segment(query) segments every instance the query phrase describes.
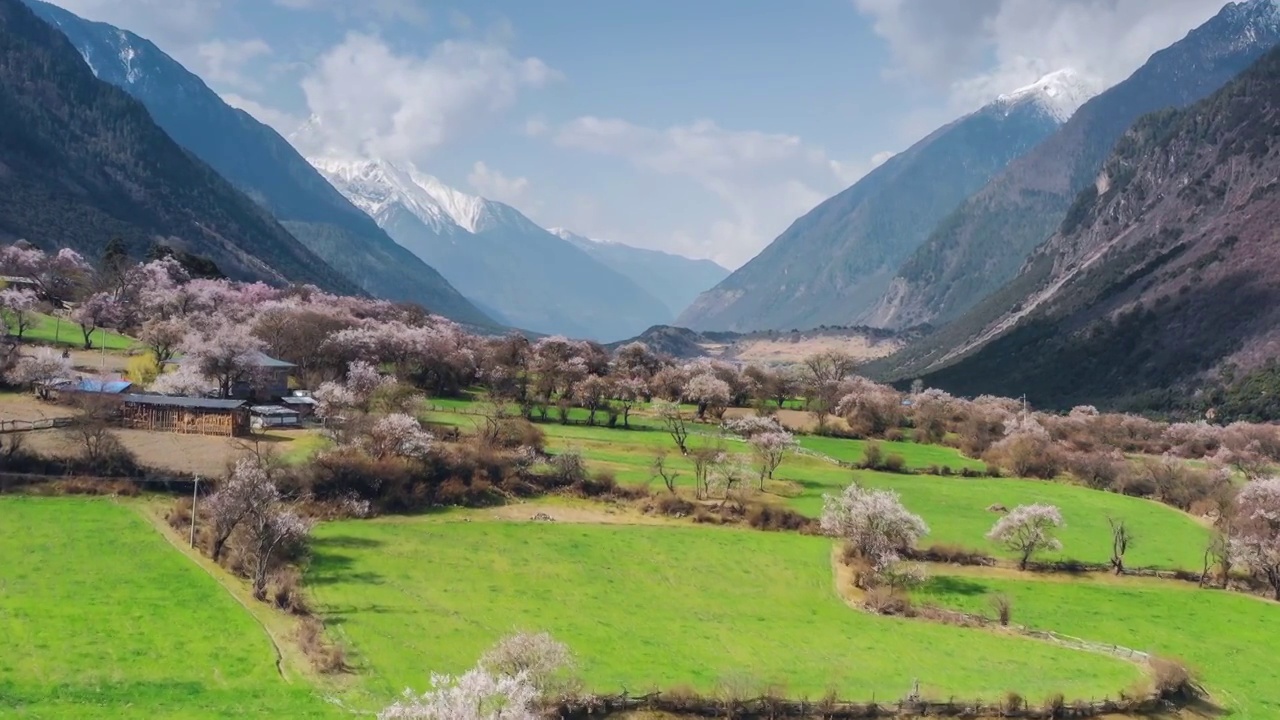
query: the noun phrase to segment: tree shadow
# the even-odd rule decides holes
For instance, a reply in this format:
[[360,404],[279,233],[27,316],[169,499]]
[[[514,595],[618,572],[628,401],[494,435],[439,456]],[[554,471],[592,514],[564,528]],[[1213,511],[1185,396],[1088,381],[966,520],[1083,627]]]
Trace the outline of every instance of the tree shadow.
[[988,593],[987,587],[979,583],[963,578],[951,576],[935,576],[929,580],[928,588],[936,594],[944,594],[966,596],[979,596]]

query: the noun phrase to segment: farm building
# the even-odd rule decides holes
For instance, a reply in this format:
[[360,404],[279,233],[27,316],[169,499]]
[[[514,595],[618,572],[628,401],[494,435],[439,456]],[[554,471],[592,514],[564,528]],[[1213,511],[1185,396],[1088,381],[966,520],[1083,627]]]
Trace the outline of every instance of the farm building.
[[316,410],[317,402],[310,394],[308,390],[294,390],[291,394],[280,399],[281,404],[298,412],[301,419],[305,419],[313,416]]
[[[250,363],[255,369],[253,382],[241,381],[232,384],[229,394],[230,398],[246,400],[271,400],[287,396],[290,392],[288,386],[289,376],[295,365],[285,361],[273,358],[259,351],[254,351],[250,356]],[[178,358],[165,363],[180,365],[184,363],[185,358]]]
[[249,408],[251,426],[255,428],[274,427],[296,427],[300,425],[301,419],[299,412],[294,409],[277,405],[257,405]]
[[240,436],[249,432],[249,416],[242,399],[215,399],[153,395],[121,395],[121,415],[124,426],[137,429],[204,435],[227,436]]

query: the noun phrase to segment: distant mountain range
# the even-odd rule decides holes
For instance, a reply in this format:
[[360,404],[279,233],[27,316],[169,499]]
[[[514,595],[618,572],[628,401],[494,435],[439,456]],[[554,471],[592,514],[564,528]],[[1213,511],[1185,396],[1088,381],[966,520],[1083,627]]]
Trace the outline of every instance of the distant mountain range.
[[110,239],[119,237],[133,255],[141,257],[153,243],[161,242],[212,258],[226,273],[236,278],[313,283],[334,292],[357,293],[361,290],[296,239],[266,211],[173,141],[138,101],[95,76],[71,41],[18,0],[0,0],[0,240],[26,239],[46,248],[71,247],[96,260]]
[[26,0],[35,13],[65,33],[79,52],[78,64],[87,65],[97,77],[124,90],[145,105],[151,116],[167,134],[271,213],[303,245],[366,292],[387,299],[412,301],[456,320],[481,326],[495,323],[447,282],[437,271],[399,245],[320,176],[284,138],[243,111],[230,107],[199,78],[144,38],[104,23],[90,22],[60,8],[38,0]]
[[1129,78],[1083,105],[1057,133],[1009,166],[940,223],[921,247],[899,268],[888,290],[865,319],[871,324],[900,328],[922,323],[942,324],[957,318],[1012,278],[1029,254],[1055,231],[1077,194],[1093,182],[1116,141],[1142,114],[1170,107],[1184,107],[1216,91],[1280,40],[1280,12],[1274,0],[1252,0],[1227,5],[1219,14],[1170,47],[1155,54]]
[[729,275],[729,271],[711,260],[697,260],[666,252],[638,248],[615,241],[592,239],[562,228],[551,228],[551,233],[571,243],[608,267],[626,276],[664,304],[670,312],[672,320],[703,291],[708,290]]
[[528,330],[602,340],[613,340],[634,335],[648,327],[669,320],[671,312],[663,303],[628,277],[579,247],[542,228],[509,205],[460,192],[408,164],[385,161],[312,158],[311,163],[356,206],[373,218],[395,241],[438,269],[465,294],[504,322]]
[[676,322],[695,329],[735,330],[786,329],[855,324],[871,312],[901,264],[926,241],[936,225],[1008,164],[1054,132],[1071,113],[1097,90],[1094,83],[1069,70],[1051,74],[1036,84],[1001,97],[989,105],[942,128],[881,165],[858,182],[799,219],[760,254],[694,302]]
[[[1078,402],[1134,409],[1171,407],[1193,401],[1209,380],[1237,381],[1274,364],[1280,340],[1280,247],[1274,232],[1280,221],[1280,49],[1275,49],[1220,91],[1184,110],[1165,110],[1146,116],[1125,133],[1092,182],[1074,199],[1058,232],[1036,250],[1012,282],[954,324],[949,343],[917,348],[894,361],[903,380],[922,373],[927,383],[963,394],[996,393],[1012,396],[1024,393],[1037,404],[1066,408]],[[1233,14],[1259,9],[1255,6],[1228,8]]]

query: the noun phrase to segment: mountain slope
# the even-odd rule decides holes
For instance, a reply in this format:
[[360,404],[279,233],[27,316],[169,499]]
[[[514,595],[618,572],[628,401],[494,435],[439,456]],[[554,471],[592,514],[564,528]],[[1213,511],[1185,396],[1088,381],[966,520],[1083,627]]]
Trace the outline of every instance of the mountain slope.
[[926,238],[937,222],[1013,160],[1057,129],[1073,103],[1090,94],[1087,81],[1064,71],[1029,89],[1010,95],[940,129],[871,172],[860,181],[803,216],[757,256],[691,305],[678,319],[676,324],[697,329],[737,330],[808,328],[824,325],[850,325],[860,321],[886,289],[894,271]]
[[155,121],[175,140],[272,213],[301,242],[370,294],[390,299],[414,301],[457,321],[487,325],[490,321],[433,269],[396,243],[322,178],[284,138],[246,113],[229,106],[201,80],[147,40],[104,23],[91,22],[40,0],[27,0],[34,11],[66,34],[98,77],[128,92],[147,107]]
[[17,0],[0,0],[0,239],[24,238],[47,248],[69,246],[95,259],[111,237],[121,237],[132,255],[140,257],[156,239],[211,257],[230,276],[247,279],[308,281],[333,291],[359,293],[357,288],[301,244],[264,211],[200,161],[192,157],[156,125],[144,107],[122,91],[96,78],[66,37]]
[[1228,5],[1218,15],[1170,47],[1155,54],[1128,79],[1086,103],[1056,134],[1008,167],[937,226],[928,239],[898,271],[889,288],[866,320],[881,326],[899,328],[927,322],[940,325],[958,317],[1013,277],[1031,251],[1055,231],[1077,194],[1092,181],[1118,138],[1141,115],[1168,107],[1184,107],[1214,92],[1280,40],[1280,11],[1273,0],[1252,0]]
[[410,166],[381,161],[351,161],[332,159],[312,159],[313,165],[358,207],[367,213],[399,243],[441,271],[462,293],[493,309],[513,325],[533,331],[607,340],[632,336],[670,316],[661,303],[624,276],[599,263],[582,250],[544,230],[510,206],[461,193]]
[[672,320],[702,292],[709,289],[728,276],[729,271],[710,260],[689,258],[665,252],[638,248],[617,242],[596,240],[559,228],[552,228],[551,233],[571,243],[608,267],[626,276],[665,305]]
[[1015,283],[1020,301],[938,360],[944,367],[926,377],[927,382],[959,393],[1025,394],[1039,404],[1065,407],[1078,403],[1134,407],[1165,407],[1173,397],[1190,398],[1194,382],[1227,363],[1247,372],[1271,360],[1280,337],[1280,246],[1273,234],[1280,215],[1280,48],[1268,53],[1239,78],[1204,101],[1182,111],[1164,111],[1142,118],[1121,140],[1094,183],[1076,198],[1068,222],[1033,255]]

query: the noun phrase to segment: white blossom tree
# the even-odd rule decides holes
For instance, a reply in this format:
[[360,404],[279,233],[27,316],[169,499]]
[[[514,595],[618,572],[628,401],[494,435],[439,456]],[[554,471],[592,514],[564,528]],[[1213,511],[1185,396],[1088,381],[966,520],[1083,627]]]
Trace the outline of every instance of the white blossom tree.
[[578,681],[574,675],[576,661],[569,647],[546,632],[533,633],[521,632],[502,638],[482,656],[478,666],[492,673],[510,677],[523,677],[537,689],[542,699],[562,697],[578,689]]
[[756,458],[759,471],[759,489],[763,491],[765,479],[772,479],[775,472],[785,458],[788,452],[794,451],[799,445],[792,434],[784,430],[755,434],[748,441]]
[[386,708],[378,714],[378,720],[539,720],[540,716],[537,710],[538,690],[524,675],[511,676],[493,672],[477,667],[458,677],[432,674],[430,690],[420,696],[406,689],[403,699]]
[[695,375],[685,384],[682,395],[684,400],[696,404],[698,419],[704,419],[709,414],[717,418],[723,415],[731,400],[731,389],[728,383],[708,372]]
[[371,457],[380,460],[390,457],[396,457],[420,459],[426,457],[432,449],[434,438],[431,433],[424,430],[417,419],[404,413],[392,413],[377,419],[369,428],[365,441],[366,449]]
[[7,332],[12,332],[18,339],[22,339],[26,331],[34,325],[36,319],[35,310],[38,304],[38,299],[34,291],[19,289],[7,288],[0,290],[0,321],[4,322]]
[[998,543],[1019,556],[1019,569],[1025,570],[1032,557],[1037,553],[1043,551],[1059,551],[1063,546],[1054,533],[1064,524],[1060,510],[1056,506],[1045,504],[1020,505],[1000,518],[986,536],[989,540]]
[[48,348],[42,348],[33,355],[20,357],[6,377],[14,385],[30,385],[40,399],[48,400],[51,391],[50,383],[55,380],[71,377],[71,366],[68,360]]
[[271,506],[280,500],[279,491],[270,478],[266,467],[257,458],[245,457],[238,459],[226,480],[220,483],[215,492],[204,502],[204,510],[210,521],[212,540],[210,554],[215,562],[220,560],[226,544],[232,534],[256,507]]
[[1231,553],[1234,564],[1246,568],[1257,577],[1269,584],[1276,599],[1280,601],[1280,477],[1251,481],[1237,495],[1236,517],[1229,540]]
[[923,519],[906,510],[897,492],[865,488],[854,482],[838,496],[825,495],[820,527],[825,534],[843,539],[850,543],[875,573],[879,573],[899,560],[901,554],[915,545],[929,530]]
[[288,544],[302,541],[309,534],[314,522],[278,502],[253,507],[245,520],[246,532],[250,556],[254,597],[260,600],[265,599],[267,578],[276,552]]

